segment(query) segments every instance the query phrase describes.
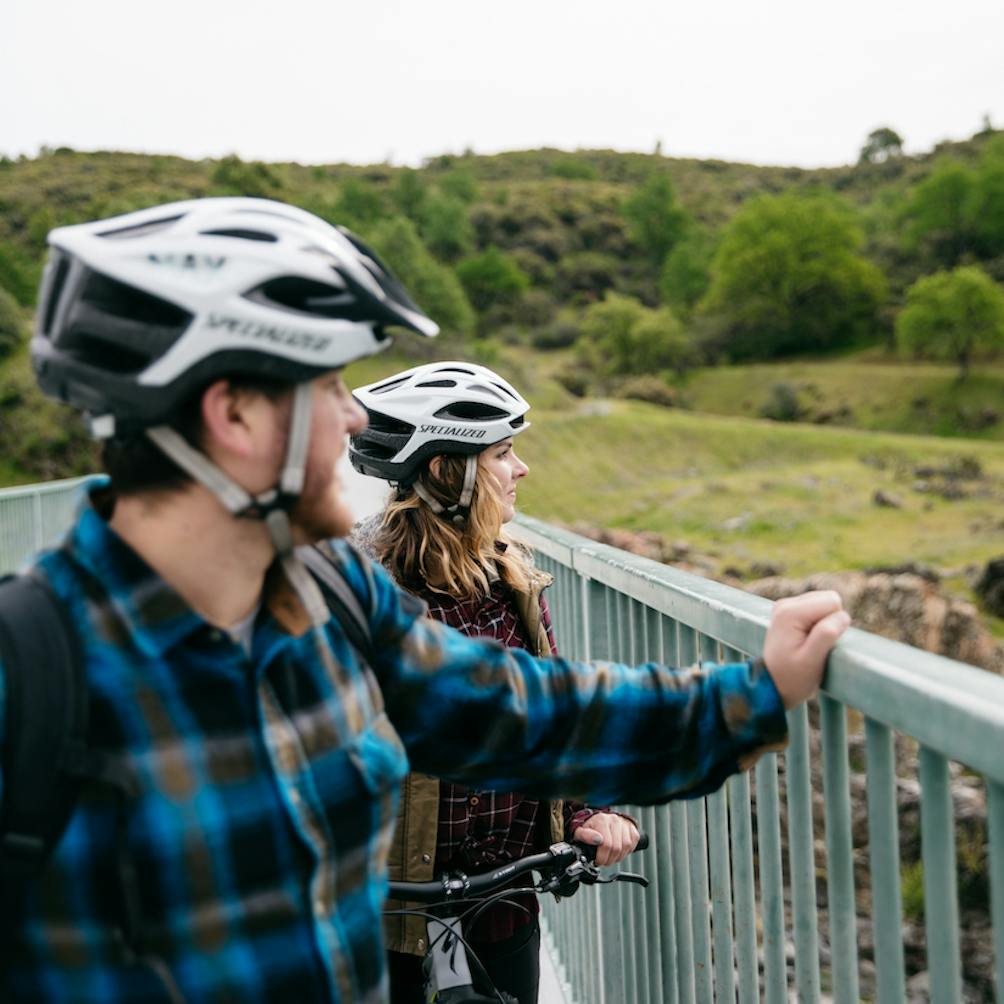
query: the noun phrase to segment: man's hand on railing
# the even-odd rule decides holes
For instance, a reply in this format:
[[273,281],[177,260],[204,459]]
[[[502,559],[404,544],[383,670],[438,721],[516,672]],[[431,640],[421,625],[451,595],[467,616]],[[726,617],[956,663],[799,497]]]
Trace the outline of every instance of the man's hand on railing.
[[826,589],[776,601],[764,644],[763,659],[787,710],[814,696],[819,687],[828,654],[850,623],[850,617],[842,607],[842,600],[837,592]]

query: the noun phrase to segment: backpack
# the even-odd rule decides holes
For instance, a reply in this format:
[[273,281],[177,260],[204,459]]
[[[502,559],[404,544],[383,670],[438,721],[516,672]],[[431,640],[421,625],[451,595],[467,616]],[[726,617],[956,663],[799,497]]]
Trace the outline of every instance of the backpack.
[[[0,796],[0,889],[21,886],[40,872],[69,822],[83,781],[99,781],[128,792],[133,784],[87,747],[88,702],[82,645],[68,610],[42,576],[31,573],[0,578],[0,658],[5,682],[3,744],[0,754],[3,787]],[[369,661],[373,646],[368,620],[359,601],[336,564],[318,547],[301,547],[296,551],[319,584],[331,611],[354,648]],[[360,556],[364,569],[369,573],[368,561]]]

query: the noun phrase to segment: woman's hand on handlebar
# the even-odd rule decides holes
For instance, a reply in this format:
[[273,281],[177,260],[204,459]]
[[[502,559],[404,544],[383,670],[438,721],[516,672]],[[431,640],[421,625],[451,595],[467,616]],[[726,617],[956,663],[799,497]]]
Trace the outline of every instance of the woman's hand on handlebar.
[[576,842],[596,848],[595,863],[599,866],[616,865],[635,849],[639,838],[639,831],[632,821],[621,815],[611,812],[601,812],[595,814],[573,832],[572,839]]

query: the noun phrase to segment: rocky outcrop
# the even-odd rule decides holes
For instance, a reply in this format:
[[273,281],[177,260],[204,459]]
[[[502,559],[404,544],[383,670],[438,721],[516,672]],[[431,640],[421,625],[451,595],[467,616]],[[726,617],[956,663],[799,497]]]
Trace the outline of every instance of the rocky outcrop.
[[772,577],[746,584],[743,588],[772,600],[795,595],[814,589],[832,589],[838,592],[857,627],[909,645],[996,672],[1004,672],[1004,653],[983,625],[979,612],[973,605],[945,595],[936,581],[914,572],[894,573],[841,572],[815,575],[800,579]]

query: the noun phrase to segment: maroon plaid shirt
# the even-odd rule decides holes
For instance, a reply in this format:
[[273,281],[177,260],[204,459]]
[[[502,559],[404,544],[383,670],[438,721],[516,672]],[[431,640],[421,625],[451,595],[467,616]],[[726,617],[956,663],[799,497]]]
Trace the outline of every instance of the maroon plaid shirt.
[[[472,874],[486,872],[503,863],[546,848],[550,842],[547,804],[516,793],[472,789],[443,781],[440,786],[440,801],[435,872],[456,868]],[[530,641],[507,586],[498,580],[485,600],[462,601],[435,592],[422,592],[420,597],[428,603],[430,615],[467,635],[492,637],[508,647],[530,649]],[[509,937],[532,920],[538,909],[535,896],[520,896],[515,898],[524,909],[503,902],[484,913],[478,923],[466,932],[476,941],[498,941]],[[591,816],[594,811],[566,801],[564,808],[566,837]],[[548,606],[541,596],[542,621],[553,653],[557,653]]]

